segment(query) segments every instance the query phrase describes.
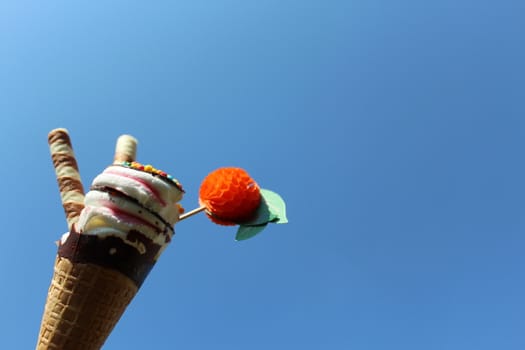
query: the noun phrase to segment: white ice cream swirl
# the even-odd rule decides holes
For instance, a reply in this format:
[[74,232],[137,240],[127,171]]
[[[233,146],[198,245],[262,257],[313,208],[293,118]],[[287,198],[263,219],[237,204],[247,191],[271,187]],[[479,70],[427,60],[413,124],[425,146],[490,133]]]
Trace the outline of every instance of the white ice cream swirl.
[[183,191],[178,182],[168,175],[150,166],[145,167],[137,163],[124,163],[120,165],[114,165],[110,166],[94,179],[90,190],[87,194],[84,202],[85,206],[76,225],[76,229],[80,234],[96,235],[100,237],[111,236],[120,237],[125,243],[134,247],[142,254],[146,253],[146,247],[140,240],[129,239],[131,230],[136,235],[138,231],[144,238],[161,247],[159,254],[164,250],[174,234],[173,225],[178,221],[180,213],[180,206],[176,203],[182,199]]

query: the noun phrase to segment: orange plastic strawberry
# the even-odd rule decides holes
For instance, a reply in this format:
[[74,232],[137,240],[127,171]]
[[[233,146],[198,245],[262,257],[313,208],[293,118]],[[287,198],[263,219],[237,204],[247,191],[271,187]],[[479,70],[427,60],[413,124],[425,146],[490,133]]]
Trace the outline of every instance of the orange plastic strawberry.
[[210,219],[214,222],[221,225],[239,225],[235,239],[239,241],[251,238],[263,231],[269,223],[284,224],[288,222],[285,203],[281,196],[274,192],[260,187],[249,175],[244,169],[233,167],[225,167],[213,171],[203,180],[199,192],[199,199],[200,207],[182,215],[180,221],[204,210]]
[[199,192],[199,203],[206,208],[206,212],[212,221],[218,224],[225,225],[236,225],[248,221],[253,218],[261,202],[261,195],[259,186],[249,175],[245,170],[235,167],[224,167],[211,172],[202,182]]

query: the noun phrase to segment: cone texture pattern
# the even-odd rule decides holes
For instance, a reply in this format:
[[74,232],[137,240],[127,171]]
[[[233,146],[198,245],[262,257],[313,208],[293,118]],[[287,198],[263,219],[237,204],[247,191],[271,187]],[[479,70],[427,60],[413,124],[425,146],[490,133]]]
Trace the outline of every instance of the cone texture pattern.
[[57,257],[55,262],[54,273],[49,289],[37,345],[37,350],[46,349],[84,350],[93,349],[100,349],[132,299],[137,292],[138,288],[133,281],[118,271],[88,263],[73,263],[67,258]]

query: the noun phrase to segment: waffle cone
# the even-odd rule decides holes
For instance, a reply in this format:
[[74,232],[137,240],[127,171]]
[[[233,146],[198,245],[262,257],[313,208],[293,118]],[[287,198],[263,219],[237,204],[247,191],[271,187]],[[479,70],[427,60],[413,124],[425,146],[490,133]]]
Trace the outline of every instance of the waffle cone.
[[37,350],[46,349],[64,349],[68,350],[83,349],[100,349],[139,288],[134,282],[119,271],[93,264],[72,262],[64,257],[57,256],[54,268],[54,274],[49,289],[38,339]]

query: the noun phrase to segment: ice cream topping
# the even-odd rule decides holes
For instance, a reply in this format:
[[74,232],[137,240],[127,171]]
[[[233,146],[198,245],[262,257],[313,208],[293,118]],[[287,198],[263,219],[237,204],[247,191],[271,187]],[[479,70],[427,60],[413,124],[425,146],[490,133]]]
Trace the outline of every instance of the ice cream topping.
[[[244,169],[235,167],[223,167],[213,171],[206,176],[199,189],[199,196],[200,210],[204,210],[210,219],[215,223],[221,225],[239,225],[236,237],[238,241],[248,239],[258,234],[270,223],[287,223],[284,200],[276,193],[266,189],[262,189],[250,176]],[[187,217],[195,210],[185,215]]]
[[261,199],[260,189],[258,185],[249,175],[244,169],[233,167],[224,167],[211,172],[202,182],[199,193],[199,201],[202,206],[206,207],[207,214],[213,222],[223,225],[234,225],[244,221],[248,220],[252,217],[259,206]]
[[100,238],[113,237],[119,237],[126,245],[134,247],[141,254],[151,254],[147,247],[156,246],[155,258],[159,256],[173,236],[173,225],[179,220],[180,206],[176,203],[182,199],[183,191],[178,181],[169,175],[149,165],[144,166],[135,162],[122,162],[124,163],[109,166],[99,175],[95,178],[90,189],[85,198],[85,206],[76,225],[76,231],[81,234],[95,235]]
[[183,192],[185,192],[184,191],[180,183],[171,175],[161,170],[157,169],[150,165],[143,165],[137,162],[122,162],[120,165],[134,169],[150,173],[164,178],[170,181],[176,186]]

